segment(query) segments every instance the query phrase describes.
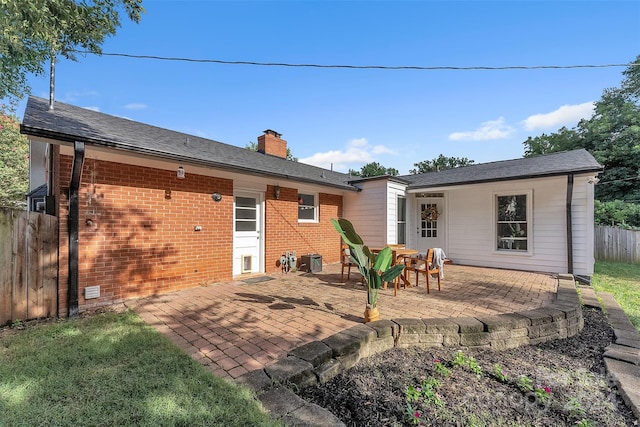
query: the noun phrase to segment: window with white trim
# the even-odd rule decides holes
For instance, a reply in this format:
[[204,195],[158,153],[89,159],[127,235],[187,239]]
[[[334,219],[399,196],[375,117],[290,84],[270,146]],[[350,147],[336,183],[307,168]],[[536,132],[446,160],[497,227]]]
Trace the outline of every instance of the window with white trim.
[[406,244],[406,198],[398,195],[397,200],[397,237],[397,244]]
[[496,250],[503,251],[528,252],[530,247],[530,193],[523,194],[496,195],[496,231],[497,243]]
[[306,194],[298,193],[298,222],[318,222],[318,208],[317,201],[318,199],[317,194]]

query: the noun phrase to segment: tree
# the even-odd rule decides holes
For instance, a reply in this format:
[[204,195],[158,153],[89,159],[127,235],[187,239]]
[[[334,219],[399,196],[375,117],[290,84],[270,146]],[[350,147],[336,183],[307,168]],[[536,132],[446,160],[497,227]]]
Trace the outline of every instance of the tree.
[[534,138],[530,137],[523,143],[525,146],[525,152],[523,157],[530,157],[553,152],[571,150],[581,147],[575,146],[579,141],[576,130],[570,130],[565,127],[563,127],[556,132],[548,135],[544,133],[541,135]]
[[618,200],[603,202],[595,200],[594,209],[594,214],[595,224],[607,226],[614,226],[629,229],[640,229],[640,204],[636,203],[628,203]]
[[[251,151],[258,151],[258,144],[255,142],[250,141],[245,147],[247,149]],[[287,147],[286,155],[286,159],[288,160],[297,162],[298,158],[293,156],[291,150]]]
[[[595,103],[595,109],[592,117],[581,120],[575,128],[570,130],[563,128],[556,133],[548,135],[544,134],[534,138],[529,137],[524,143],[525,149],[525,157],[585,147],[604,167],[604,171],[600,176],[600,183],[596,186],[595,197],[602,202],[617,200],[636,202],[640,201],[640,122],[640,66],[631,65],[623,72],[624,78],[620,88],[609,88],[604,90],[601,99]],[[640,55],[635,59],[635,64],[640,63]]]
[[29,174],[28,166],[29,148],[27,137],[20,134],[19,123],[16,117],[7,115],[1,105],[0,108],[0,206],[14,208],[26,208],[26,193],[28,192]]
[[399,171],[394,168],[387,168],[380,164],[376,162],[371,162],[361,167],[360,172],[349,168],[348,175],[364,177],[385,176],[395,176],[399,175]]
[[437,171],[470,165],[476,162],[465,157],[448,157],[441,154],[438,157],[431,160],[426,160],[418,163],[414,163],[415,169],[409,170],[410,174],[417,174]]
[[14,103],[28,94],[30,89],[27,82],[27,74],[32,73],[38,75],[44,73],[44,64],[54,60],[57,55],[73,60],[77,60],[76,51],[80,49],[97,54],[101,54],[101,45],[107,36],[115,35],[116,28],[120,27],[120,15],[124,11],[128,18],[137,23],[144,11],[141,0],[85,0],[80,2],[72,0],[1,0],[0,5],[0,73],[0,99],[8,98]]

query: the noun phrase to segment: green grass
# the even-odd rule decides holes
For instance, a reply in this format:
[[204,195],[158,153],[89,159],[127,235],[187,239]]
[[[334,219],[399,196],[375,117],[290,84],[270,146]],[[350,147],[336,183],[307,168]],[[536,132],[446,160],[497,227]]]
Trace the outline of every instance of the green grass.
[[16,333],[0,335],[0,426],[272,426],[279,425],[268,417],[248,390],[213,375],[131,312],[121,313],[104,313],[85,318],[34,325]]
[[636,264],[604,261],[597,261],[595,265],[595,271],[592,280],[593,289],[597,292],[607,292],[613,295],[636,328],[640,333],[640,264]]

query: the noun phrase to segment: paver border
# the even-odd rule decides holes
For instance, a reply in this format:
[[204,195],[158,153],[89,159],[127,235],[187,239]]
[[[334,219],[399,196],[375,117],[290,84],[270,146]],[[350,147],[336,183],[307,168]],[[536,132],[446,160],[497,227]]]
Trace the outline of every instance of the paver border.
[[592,288],[580,288],[583,296],[583,302],[586,307],[598,308],[605,312],[614,331],[615,342],[605,348],[603,356],[606,370],[610,380],[616,387],[625,404],[631,409],[637,419],[640,419],[640,335],[618,303],[610,293],[599,293],[597,296]]

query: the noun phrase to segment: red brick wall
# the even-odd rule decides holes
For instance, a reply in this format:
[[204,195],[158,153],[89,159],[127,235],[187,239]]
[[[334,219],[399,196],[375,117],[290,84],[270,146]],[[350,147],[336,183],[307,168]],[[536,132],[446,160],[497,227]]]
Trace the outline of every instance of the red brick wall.
[[[233,230],[233,184],[231,180],[186,173],[186,179],[176,179],[176,172],[88,159],[84,165],[80,191],[79,246],[79,306],[85,305],[83,287],[101,285],[101,298],[85,301],[88,306],[195,286],[204,283],[231,279]],[[66,314],[68,272],[68,230],[67,226],[68,204],[67,194],[72,162],[72,157],[62,156],[60,162],[61,182],[60,211],[60,315]],[[219,203],[211,199],[212,192],[219,192],[224,196]],[[202,227],[202,231],[193,231],[197,225]]]
[[298,223],[298,190],[294,188],[281,188],[279,200],[275,200],[273,187],[268,186],[266,194],[265,245],[265,255],[266,272],[269,273],[281,271],[278,262],[284,251],[295,251],[299,260],[302,255],[310,253],[322,255],[323,264],[339,262],[340,258],[340,238],[330,222],[330,218],[339,218],[342,214],[342,196],[319,193],[319,223]]
[[[134,297],[141,297],[213,282],[232,280],[233,232],[233,180],[190,174],[187,169],[185,180],[176,179],[176,172],[88,159],[84,163],[80,190],[79,247],[79,305],[81,310]],[[277,263],[284,251],[297,251],[298,258],[307,253],[321,254],[325,263],[339,262],[340,238],[329,221],[342,215],[342,196],[319,193],[320,223],[298,223],[297,188],[282,188],[279,200],[275,200],[273,187],[268,187],[266,194],[265,219],[266,273],[281,271]],[[61,155],[56,164],[59,176],[55,186],[61,190],[58,194],[60,252],[59,257],[59,314],[65,316],[67,311],[68,265],[68,188],[73,157]],[[84,301],[84,287],[101,286],[101,297]],[[220,192],[223,197],[219,203],[211,199],[212,192]],[[202,226],[202,231],[194,232],[194,226]]]

